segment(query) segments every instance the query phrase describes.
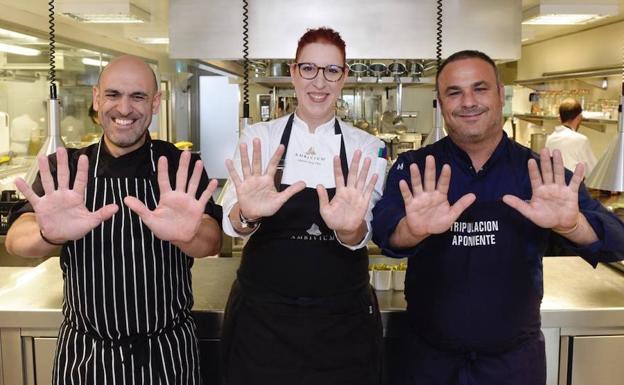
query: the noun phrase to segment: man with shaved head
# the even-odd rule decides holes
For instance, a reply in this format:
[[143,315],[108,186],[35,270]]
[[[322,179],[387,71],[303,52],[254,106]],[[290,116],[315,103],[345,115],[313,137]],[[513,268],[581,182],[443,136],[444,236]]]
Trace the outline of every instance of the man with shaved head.
[[60,261],[64,279],[63,322],[60,329],[52,384],[201,384],[195,327],[190,314],[193,302],[190,270],[194,258],[216,254],[221,246],[220,211],[210,198],[216,187],[216,180],[209,182],[200,160],[166,142],[150,139],[148,130],[152,117],[159,109],[161,97],[154,72],[139,57],[123,56],[112,61],[103,71],[93,91],[93,104],[104,131],[102,138],[98,143],[82,149],[60,149],[48,158],[38,157],[40,173],[32,187],[19,178],[15,184],[29,201],[15,213],[6,242],[7,250],[12,254],[31,257],[48,255],[60,246]]

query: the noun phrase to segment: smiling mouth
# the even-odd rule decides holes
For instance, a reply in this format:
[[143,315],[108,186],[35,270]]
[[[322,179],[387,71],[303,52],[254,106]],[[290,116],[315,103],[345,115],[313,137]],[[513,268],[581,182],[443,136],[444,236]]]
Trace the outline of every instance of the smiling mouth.
[[313,102],[315,102],[320,103],[325,101],[329,96],[329,94],[325,93],[308,93],[308,95]]
[[119,118],[115,118],[112,120],[116,123],[115,124],[121,127],[129,127],[137,120],[135,119]]

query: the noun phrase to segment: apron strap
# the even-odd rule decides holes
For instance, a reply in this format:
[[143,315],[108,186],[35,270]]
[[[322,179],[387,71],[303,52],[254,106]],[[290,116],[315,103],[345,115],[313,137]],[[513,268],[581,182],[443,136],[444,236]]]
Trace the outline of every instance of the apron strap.
[[[274,179],[274,183],[277,190],[280,191],[281,183],[287,150],[293,124],[295,113],[292,113],[289,118],[284,129],[280,142],[286,148],[278,164]],[[334,120],[334,127],[335,135],[341,135],[341,142],[340,155],[341,167],[344,178],[344,182],[346,186],[349,171],[345,145],[340,125],[336,117]]]

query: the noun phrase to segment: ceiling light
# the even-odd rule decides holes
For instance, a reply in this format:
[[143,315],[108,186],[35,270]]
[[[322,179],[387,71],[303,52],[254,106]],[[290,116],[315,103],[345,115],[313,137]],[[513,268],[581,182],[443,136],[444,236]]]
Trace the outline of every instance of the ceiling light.
[[523,11],[523,20],[522,24],[529,25],[564,25],[585,24],[599,20],[619,13],[619,8],[618,4],[585,4],[572,0],[568,3],[554,3],[550,4],[543,0],[542,3],[538,5]]
[[83,64],[92,66],[103,67],[107,65],[108,63],[107,61],[103,61],[98,59],[86,58],[82,58],[82,62]]
[[20,46],[12,45],[8,44],[0,43],[0,52],[4,52],[21,55],[30,56],[38,56],[40,53],[40,51],[35,49],[22,47]]
[[138,7],[126,0],[92,1],[78,0],[65,0],[59,2],[58,7],[59,13],[84,23],[142,23],[150,21],[150,13]]
[[169,44],[169,38],[167,37],[134,37],[132,39],[142,44],[166,45]]
[[8,30],[0,28],[0,37],[5,38],[34,42],[38,40],[37,38],[32,36],[23,34]]

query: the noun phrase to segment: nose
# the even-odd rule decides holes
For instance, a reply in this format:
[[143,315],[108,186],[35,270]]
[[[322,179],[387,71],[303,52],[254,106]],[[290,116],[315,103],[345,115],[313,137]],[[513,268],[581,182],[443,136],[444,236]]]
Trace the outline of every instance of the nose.
[[475,95],[473,91],[467,91],[463,93],[462,103],[462,107],[473,107],[477,105],[479,103],[477,103]]
[[324,70],[320,69],[319,70],[316,77],[312,80],[312,84],[317,88],[321,89],[322,87],[323,89],[327,82],[324,76],[323,71]]
[[132,105],[129,97],[123,96],[125,97],[121,97],[118,103],[117,108],[118,112],[124,116],[129,115],[132,111]]

